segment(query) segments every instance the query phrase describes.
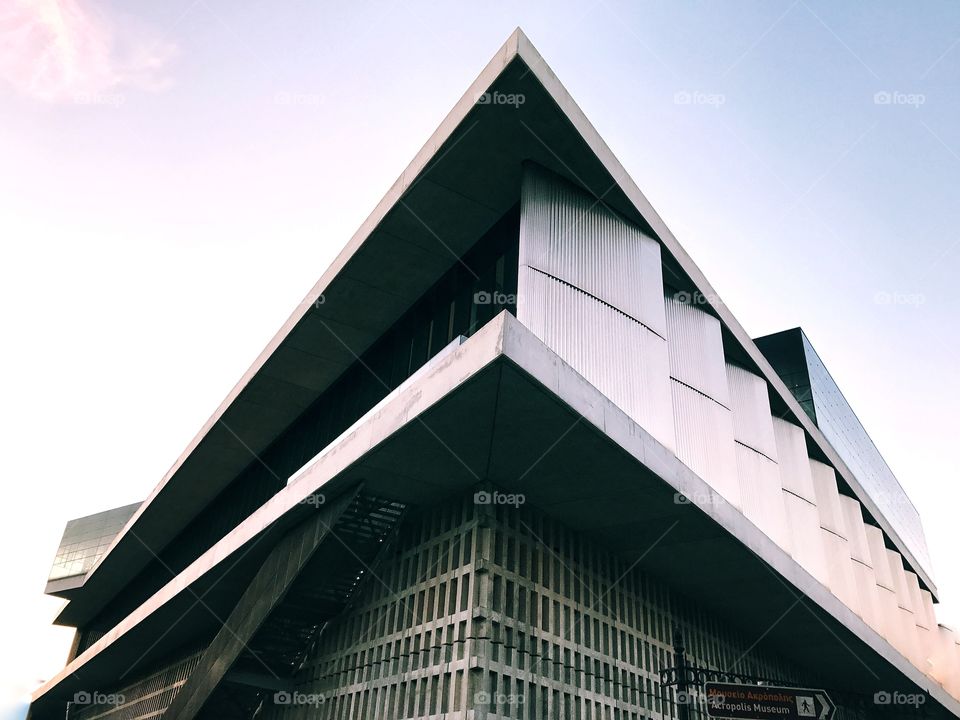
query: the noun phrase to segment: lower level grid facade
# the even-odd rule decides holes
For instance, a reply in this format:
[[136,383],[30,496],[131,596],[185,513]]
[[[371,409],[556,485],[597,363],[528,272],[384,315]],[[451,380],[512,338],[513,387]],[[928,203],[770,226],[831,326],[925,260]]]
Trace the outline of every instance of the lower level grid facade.
[[[686,641],[688,661],[697,666],[801,684],[817,684],[817,678],[754,646],[754,642],[626,561],[528,506],[477,504],[478,494],[410,515],[393,550],[365,580],[350,610],[323,630],[298,675],[293,692],[275,694],[264,703],[265,719],[497,718],[579,720],[631,720],[679,718],[674,689],[660,684],[660,671],[673,664],[673,627],[678,625]],[[853,719],[867,716],[842,709],[837,718]]]

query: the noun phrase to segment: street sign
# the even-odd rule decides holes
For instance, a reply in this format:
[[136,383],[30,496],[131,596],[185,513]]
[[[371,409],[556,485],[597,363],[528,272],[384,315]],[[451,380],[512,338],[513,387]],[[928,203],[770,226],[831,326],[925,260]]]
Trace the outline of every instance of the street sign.
[[708,682],[705,686],[707,714],[709,718],[729,720],[805,720],[812,717],[818,720],[833,720],[836,708],[825,691],[814,689]]

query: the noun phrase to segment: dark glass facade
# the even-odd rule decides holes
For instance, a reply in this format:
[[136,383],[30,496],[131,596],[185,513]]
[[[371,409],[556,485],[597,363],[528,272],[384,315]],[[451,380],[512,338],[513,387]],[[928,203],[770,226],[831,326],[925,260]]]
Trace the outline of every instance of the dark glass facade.
[[109,547],[114,539],[140,506],[140,502],[68,521],[47,580],[52,581],[83,575],[92,568]]
[[757,345],[804,409],[833,447],[865,491],[869,495],[926,572],[932,576],[930,558],[919,514],[855,414],[807,337],[799,327],[755,340]]

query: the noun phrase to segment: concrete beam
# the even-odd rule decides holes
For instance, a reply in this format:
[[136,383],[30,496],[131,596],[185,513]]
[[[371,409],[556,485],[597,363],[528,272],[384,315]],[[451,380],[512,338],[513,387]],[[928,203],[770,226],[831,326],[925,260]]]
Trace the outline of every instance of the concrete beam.
[[[197,716],[206,701],[218,686],[260,626],[281,601],[300,572],[329,534],[340,516],[357,494],[355,489],[292,529],[273,549],[210,644],[201,656],[200,663],[184,684],[168,708],[164,716],[178,720],[191,720]],[[283,680],[273,675],[279,683]]]

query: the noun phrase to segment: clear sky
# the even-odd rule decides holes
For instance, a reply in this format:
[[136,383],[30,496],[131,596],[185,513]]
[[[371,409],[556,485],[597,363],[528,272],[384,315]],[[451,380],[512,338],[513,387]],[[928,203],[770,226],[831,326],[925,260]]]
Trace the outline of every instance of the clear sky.
[[960,626],[960,569],[955,559],[959,471],[955,411],[960,403],[960,301],[955,290],[960,263],[960,7],[956,2],[895,3],[812,0],[701,2],[482,2],[241,2],[237,0],[4,0],[0,5],[0,271],[2,439],[6,478],[0,530],[5,551],[0,638],[0,720],[12,715],[30,690],[61,667],[72,633],[48,626],[60,602],[40,594],[65,520],[144,498],[513,29],[520,24],[742,323],[754,337],[801,324],[923,516],[942,597],[941,620]]

